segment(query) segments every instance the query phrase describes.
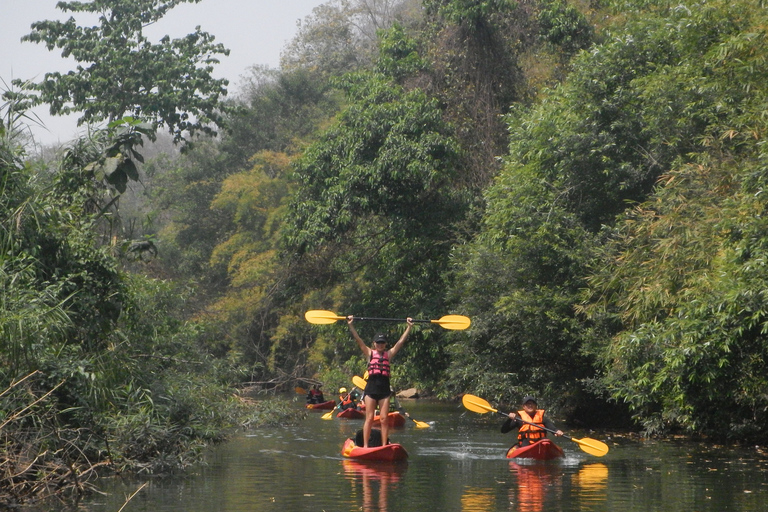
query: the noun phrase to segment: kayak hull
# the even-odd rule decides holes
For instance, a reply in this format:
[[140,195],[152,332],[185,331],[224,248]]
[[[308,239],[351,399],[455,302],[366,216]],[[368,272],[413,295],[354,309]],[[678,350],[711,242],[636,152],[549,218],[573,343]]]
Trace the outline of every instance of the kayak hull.
[[358,460],[387,461],[394,461],[407,459],[408,453],[402,445],[398,444],[389,444],[381,446],[366,448],[361,447],[356,445],[353,439],[349,438],[345,442],[342,448],[341,455],[347,458]]
[[354,408],[349,408],[351,409],[346,409],[338,413],[337,416],[338,418],[349,419],[365,419],[365,414],[364,412]]
[[563,450],[558,446],[548,439],[543,439],[524,447],[513,446],[509,449],[506,456],[508,458],[522,458],[540,460],[549,460],[559,458],[564,456]]
[[[398,412],[392,412],[387,415],[388,421],[388,427],[393,428],[401,428],[405,426],[405,417]],[[372,426],[377,427],[381,427],[381,418],[379,415],[375,415],[373,421]]]
[[306,404],[306,409],[317,410],[331,410],[336,406],[336,402],[334,400],[330,400],[322,403],[312,404]]

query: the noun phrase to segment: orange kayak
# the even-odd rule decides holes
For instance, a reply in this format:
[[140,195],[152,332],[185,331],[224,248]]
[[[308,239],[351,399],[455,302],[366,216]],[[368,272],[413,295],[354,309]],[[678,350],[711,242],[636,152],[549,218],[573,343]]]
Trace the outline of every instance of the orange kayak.
[[331,410],[336,406],[336,402],[334,400],[330,400],[322,403],[312,404],[306,404],[306,409],[319,410]]
[[508,450],[506,458],[527,458],[539,460],[549,460],[565,456],[563,450],[551,441],[545,438],[527,446],[521,447],[515,445]]
[[[402,428],[405,424],[405,417],[398,412],[392,412],[387,414],[388,422],[388,426],[394,428]],[[381,427],[381,417],[378,415],[374,416],[372,427]]]
[[346,409],[338,413],[337,416],[338,418],[355,419],[362,419],[366,417],[364,412],[354,408],[349,408],[351,409]]
[[389,444],[380,446],[365,448],[356,445],[354,440],[350,438],[345,441],[341,451],[342,456],[353,459],[363,460],[393,461],[406,459],[408,456],[407,452],[403,446],[399,444]]

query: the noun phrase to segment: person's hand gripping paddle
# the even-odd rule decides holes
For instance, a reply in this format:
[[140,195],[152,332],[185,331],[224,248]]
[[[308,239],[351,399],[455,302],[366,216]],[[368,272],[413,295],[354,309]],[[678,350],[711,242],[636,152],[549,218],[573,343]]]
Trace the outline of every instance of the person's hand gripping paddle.
[[[602,457],[608,453],[609,447],[604,443],[598,440],[588,438],[576,439],[564,434],[563,437],[577,443],[581,449],[585,452],[595,456]],[[462,398],[462,402],[465,408],[473,412],[484,414],[490,412],[494,412],[506,417],[507,413],[501,412],[494,408],[485,400],[473,395],[467,394]],[[555,431],[524,420],[518,417],[518,420],[554,434]]]

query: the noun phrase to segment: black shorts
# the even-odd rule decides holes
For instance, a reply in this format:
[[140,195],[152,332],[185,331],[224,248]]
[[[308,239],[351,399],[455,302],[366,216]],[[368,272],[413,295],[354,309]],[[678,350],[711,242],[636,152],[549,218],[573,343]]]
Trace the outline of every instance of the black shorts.
[[389,377],[378,375],[373,375],[369,377],[365,390],[365,395],[368,396],[377,401],[387,398],[391,395],[390,382]]

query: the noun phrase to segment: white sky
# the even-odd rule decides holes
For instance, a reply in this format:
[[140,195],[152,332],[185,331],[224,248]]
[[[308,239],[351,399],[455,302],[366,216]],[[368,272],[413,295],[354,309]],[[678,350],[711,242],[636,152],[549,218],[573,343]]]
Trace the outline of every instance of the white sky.
[[[202,30],[215,36],[217,42],[230,49],[230,56],[222,57],[213,75],[217,78],[226,78],[231,82],[228,88],[230,95],[235,93],[241,77],[249,66],[262,64],[277,69],[281,50],[297,31],[297,22],[311,15],[313,9],[328,0],[203,0],[199,3],[181,4],[172,9],[155,28],[156,33],[148,33],[152,41],[158,41],[160,34],[177,38],[192,32],[198,24]],[[21,43],[21,37],[31,32],[31,24],[36,21],[59,19],[64,20],[73,14],[56,9],[57,0],[0,0],[0,18],[3,22],[0,32],[0,78],[9,86],[12,79],[40,81],[46,72],[66,72],[75,68],[74,61],[63,59],[59,50],[48,51],[43,44]],[[54,117],[48,115],[48,107],[44,105],[34,111],[43,121],[45,128],[31,127],[38,142],[46,145],[69,141],[77,135],[76,116]],[[94,20],[87,22],[76,15],[79,24],[95,24]],[[0,89],[6,87],[0,81]]]

